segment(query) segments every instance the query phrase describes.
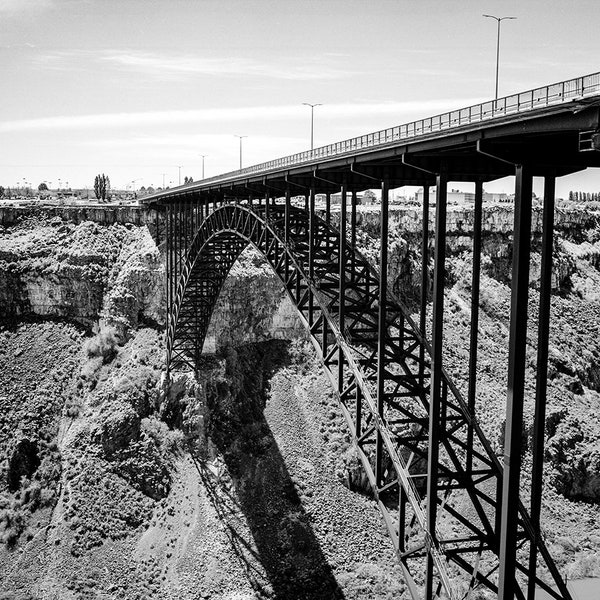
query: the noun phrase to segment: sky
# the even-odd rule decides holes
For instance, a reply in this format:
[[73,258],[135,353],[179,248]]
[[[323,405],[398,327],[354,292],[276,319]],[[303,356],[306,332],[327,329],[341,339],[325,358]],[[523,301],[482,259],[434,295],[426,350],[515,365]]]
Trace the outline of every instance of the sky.
[[[176,185],[186,176],[201,179],[203,155],[206,178],[239,168],[239,135],[243,135],[244,167],[310,148],[310,108],[301,103],[321,103],[314,110],[314,144],[319,146],[494,98],[497,23],[481,14],[518,17],[502,23],[499,96],[600,71],[599,0],[21,0],[0,0],[0,185],[51,182],[50,186],[91,187],[96,173],[106,173],[116,188]],[[596,170],[559,179],[556,194],[565,196],[570,188],[600,192],[600,177]],[[513,191],[510,178],[486,184],[488,191]]]

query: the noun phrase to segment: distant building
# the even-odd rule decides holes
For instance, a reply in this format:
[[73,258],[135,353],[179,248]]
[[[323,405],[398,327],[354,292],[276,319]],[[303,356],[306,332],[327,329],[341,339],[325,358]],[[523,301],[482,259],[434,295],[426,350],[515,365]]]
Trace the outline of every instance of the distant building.
[[[465,192],[455,189],[447,190],[447,200],[448,204],[473,204],[475,200],[475,194],[472,192]],[[514,196],[503,193],[490,193],[483,191],[483,201],[487,203],[505,203],[514,201]],[[436,198],[436,186],[431,186],[429,193],[430,202],[435,202]],[[423,200],[423,190],[421,187],[416,193],[415,200],[420,204]]]
[[[514,202],[514,194],[498,193],[492,193],[484,192],[483,197],[484,202],[497,203],[509,203]],[[535,197],[535,194],[532,195]]]
[[[448,204],[462,204],[473,203],[475,199],[475,194],[471,192],[464,192],[452,189],[447,191],[447,200]],[[430,202],[435,202],[436,198],[436,186],[431,186],[429,192],[429,198]],[[423,190],[421,187],[416,193],[416,201],[420,204],[423,200]]]
[[[373,197],[368,195],[365,199],[365,192],[357,192],[357,204],[373,204]],[[341,193],[335,193],[331,195],[330,200],[332,205],[337,205],[341,204]],[[347,193],[347,200],[348,204],[350,203],[351,193]],[[323,194],[323,202],[326,200]]]

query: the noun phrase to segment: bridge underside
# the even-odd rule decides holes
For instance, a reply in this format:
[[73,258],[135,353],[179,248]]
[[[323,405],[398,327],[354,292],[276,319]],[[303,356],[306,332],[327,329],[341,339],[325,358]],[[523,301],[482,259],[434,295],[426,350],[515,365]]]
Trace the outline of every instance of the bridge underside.
[[[544,588],[553,598],[570,599],[569,593],[544,544],[540,522],[545,414],[555,178],[600,164],[600,153],[584,142],[599,129],[599,108],[582,101],[567,111],[550,110],[515,121],[501,119],[488,128],[465,128],[443,135],[330,157],[315,156],[311,163],[253,173],[241,172],[161,194],[153,203],[166,214],[169,319],[167,337],[169,368],[196,367],[215,302],[231,267],[247,244],[252,244],[266,257],[297,307],[330,378],[414,598],[468,598],[471,590],[486,587],[503,600],[534,599],[536,587]],[[511,310],[504,464],[499,462],[477,424],[476,415],[480,260],[483,182],[515,174],[515,192]],[[442,365],[447,184],[451,181],[475,181],[472,288],[468,393],[464,399]],[[429,223],[429,186],[436,185],[433,294],[428,297],[429,232],[424,228],[422,251],[422,287],[419,323],[413,323],[406,309],[387,287],[388,190],[405,185],[424,186],[423,223]],[[532,488],[527,511],[519,495],[525,370],[533,176],[544,176],[544,206],[533,455]],[[357,190],[381,188],[381,251],[377,270],[357,251]],[[341,194],[340,217],[332,226],[330,194]],[[324,219],[316,217],[315,195],[325,194]],[[427,305],[432,303],[431,341],[425,340]]]

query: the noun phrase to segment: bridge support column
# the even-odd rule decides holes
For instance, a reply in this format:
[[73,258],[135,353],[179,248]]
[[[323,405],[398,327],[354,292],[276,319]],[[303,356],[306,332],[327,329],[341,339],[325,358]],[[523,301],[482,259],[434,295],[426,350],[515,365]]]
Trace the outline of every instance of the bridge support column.
[[[380,257],[379,266],[380,274],[378,304],[378,333],[377,356],[377,411],[380,419],[384,419],[385,393],[385,358],[387,323],[387,277],[388,255],[388,228],[389,206],[389,187],[386,181],[382,181],[381,188],[380,244]],[[384,483],[383,470],[383,446],[381,434],[377,429],[376,440],[376,467],[375,472],[377,488],[381,487]]]
[[[308,271],[309,281],[312,285],[314,282],[314,265],[315,243],[315,229],[316,225],[315,212],[315,188],[311,186],[308,197],[309,203],[308,243]],[[313,312],[314,306],[313,295],[309,293],[308,296],[308,321],[311,328],[313,324]]]
[[543,482],[544,439],[545,429],[548,353],[551,294],[552,264],[553,232],[554,228],[555,176],[546,176],[544,182],[544,202],[540,283],[537,360],[537,369],[534,422],[532,450],[532,475],[530,516],[536,539],[532,542],[530,550],[528,591],[527,596],[528,600],[535,600],[535,577],[537,569],[537,546],[536,541],[540,532],[540,517]]
[[265,218],[267,219],[269,218],[270,208],[269,203],[270,205],[270,197],[268,192],[265,192]]
[[156,245],[158,246],[160,243],[159,219],[159,211],[155,209],[155,227]]
[[[433,303],[432,346],[432,362],[429,409],[429,423],[427,481],[427,528],[432,539],[426,540],[426,545],[437,545],[436,526],[437,508],[438,471],[442,393],[442,363],[444,288],[446,247],[447,178],[447,174],[443,172],[436,177],[436,214],[435,237]],[[434,567],[432,555],[428,553],[427,560],[425,598],[428,600],[433,598],[433,571]]]
[[522,431],[525,371],[530,248],[532,193],[532,175],[528,168],[517,164],[516,171],[511,298],[507,402],[504,444],[504,465],[500,511],[499,574],[499,600],[513,600],[517,586],[515,577],[518,515],[519,490],[521,461]]
[[183,240],[180,259],[181,263],[181,267],[183,267],[185,253],[186,251],[189,237],[190,215],[190,210],[191,206],[189,202],[185,198],[183,208]]
[[174,259],[173,264],[174,268],[173,271],[174,275],[173,290],[173,299],[176,300],[177,292],[177,287],[179,276],[179,255],[181,243],[180,237],[181,235],[181,201],[176,201],[174,208],[174,250],[173,257]]
[[[269,193],[265,191],[265,198],[264,196],[265,204],[265,222],[269,220]],[[264,234],[264,240],[266,250],[266,254],[268,253],[269,243],[269,232],[268,227],[265,227]]]
[[[339,309],[338,316],[340,333],[343,337],[345,328],[345,307],[346,285],[346,216],[347,184],[343,183],[340,192],[341,197],[339,229],[339,267],[338,271],[339,277],[338,297]],[[344,357],[342,345],[338,345],[338,388],[341,394],[344,386]]]
[[[478,333],[479,313],[480,279],[482,234],[483,182],[479,180],[475,183],[475,196],[473,238],[471,299],[470,341],[469,360],[468,399],[468,406],[471,417],[475,418],[477,370]],[[471,473],[473,462],[473,450],[474,428],[471,421],[468,426],[467,447],[467,472]]]
[[[355,190],[352,190],[351,195],[351,221],[350,225],[351,229],[351,246],[354,250],[356,247],[357,217],[357,194]],[[354,281],[356,276],[355,259],[355,252],[352,252],[352,267],[351,271],[352,275],[352,281]]]
[[[426,338],[426,323],[428,296],[428,274],[429,256],[428,252],[429,240],[429,182],[424,182],[423,187],[422,230],[421,285],[420,310],[420,317],[419,321],[422,334]],[[420,355],[419,376],[421,385],[424,386],[425,358],[425,345],[420,345]]]
[[[166,256],[166,292],[167,300],[166,323],[167,332],[170,332],[171,322],[172,290],[172,279],[171,275],[172,271],[172,260],[171,256],[172,238],[172,215],[171,204],[167,202],[165,209],[166,235],[166,246],[165,250]],[[167,334],[167,360],[166,358],[167,373],[169,372],[170,364],[170,349],[168,340],[170,336]]]
[[[290,213],[291,203],[291,195],[289,187],[286,187],[285,194],[284,222],[284,239],[286,247],[288,246],[289,242]],[[285,277],[286,283],[289,276],[289,257],[287,251],[285,254]]]

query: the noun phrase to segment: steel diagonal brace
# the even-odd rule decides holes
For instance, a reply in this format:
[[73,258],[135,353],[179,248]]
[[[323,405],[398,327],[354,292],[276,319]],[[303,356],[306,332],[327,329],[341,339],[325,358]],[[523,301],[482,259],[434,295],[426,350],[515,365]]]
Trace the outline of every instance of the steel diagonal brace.
[[492,153],[489,149],[487,151],[484,147],[485,143],[483,139],[479,139],[476,143],[476,152],[482,155],[515,167],[518,163],[515,161],[510,160],[498,155]]
[[267,177],[263,175],[262,185],[263,185],[265,189],[270,189],[276,192],[280,193],[285,194],[286,190],[273,185],[272,184],[267,182]]
[[[430,552],[443,586],[449,598],[454,598],[444,554],[435,543],[427,527],[426,518],[417,490],[409,474],[405,462],[398,452],[384,421],[379,415],[370,389],[355,359],[351,350],[336,327],[334,321],[326,308],[321,306],[322,316],[327,319],[339,345],[342,346],[347,363],[352,370],[362,392],[362,396],[373,422],[374,427],[380,432],[388,454],[391,459],[411,507],[421,529],[424,533]],[[360,457],[374,491],[378,490],[377,484],[372,477],[371,468],[368,457],[360,453]],[[309,281],[308,285],[314,295],[316,290]]]
[[286,184],[295,186],[300,189],[304,190],[305,193],[309,191],[309,188],[290,179],[290,177],[289,173],[286,173],[284,177]]
[[248,184],[249,179],[248,181],[247,179],[245,185],[244,183],[244,188],[250,192],[254,193],[260,196],[261,195],[264,193],[264,190],[259,191],[251,188]]
[[373,176],[363,172],[357,170],[356,167],[356,163],[355,161],[351,163],[350,168],[351,172],[354,174],[370,180],[375,181],[381,184],[381,178],[373,177]]
[[409,162],[409,155],[406,153],[401,154],[401,160],[402,164],[409,167],[436,177],[437,173],[418,165],[414,163]]
[[312,175],[313,179],[316,179],[333,185],[338,187],[342,187],[341,186],[338,182],[331,180],[325,178],[318,175],[318,167],[314,167]]

